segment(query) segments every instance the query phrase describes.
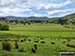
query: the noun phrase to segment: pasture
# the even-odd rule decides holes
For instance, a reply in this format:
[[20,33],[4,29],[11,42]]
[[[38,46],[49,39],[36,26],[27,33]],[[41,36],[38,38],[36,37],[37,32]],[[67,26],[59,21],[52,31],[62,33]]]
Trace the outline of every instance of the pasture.
[[[10,30],[8,31],[0,31],[0,41],[1,39],[0,44],[0,56],[61,56],[57,53],[60,51],[75,51],[75,29],[69,28],[65,28],[63,24],[63,26],[58,24],[38,24],[40,23],[36,24],[37,23],[29,25],[15,24],[17,25],[11,24],[13,25],[9,24]],[[11,51],[3,50],[2,47],[2,42],[6,40],[7,39],[11,39],[10,43],[11,41]],[[33,48],[34,44],[38,45],[37,46],[37,48],[36,53],[33,53],[31,49]],[[17,42],[19,46],[19,47],[17,50],[15,47],[15,41],[13,40],[18,40]],[[23,52],[19,52],[19,49],[23,49],[25,51]],[[74,45],[74,47],[67,46],[67,44]],[[75,55],[61,55],[64,56],[75,56]],[[25,40],[26,41],[21,41],[21,40]],[[37,41],[38,39],[38,43]],[[53,43],[55,44],[52,44]]]
[[10,31],[0,31],[0,33],[8,33],[13,34],[20,35],[23,36],[21,35],[26,36],[37,36],[50,37],[69,37],[67,38],[72,37],[70,38],[75,37],[75,29],[67,28],[64,27],[64,26],[57,24],[42,24],[38,23],[38,24],[25,25],[19,24],[13,25],[15,24],[11,25],[9,25],[10,27]]

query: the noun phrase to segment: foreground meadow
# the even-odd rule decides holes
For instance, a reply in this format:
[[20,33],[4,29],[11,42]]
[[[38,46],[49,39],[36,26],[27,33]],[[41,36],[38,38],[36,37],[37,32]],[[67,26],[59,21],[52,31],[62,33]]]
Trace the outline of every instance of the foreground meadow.
[[[0,42],[0,56],[60,56],[58,52],[61,51],[75,51],[75,48],[69,47],[65,45],[70,44],[75,44],[75,40],[73,39],[72,38],[70,42],[69,42],[65,39],[59,39],[55,38],[57,39],[51,38],[53,39],[49,38],[44,38],[41,40],[40,38],[36,38],[40,40],[39,41],[38,43],[35,42],[35,37],[34,37],[29,38],[31,37],[27,38],[27,40],[23,42],[21,42],[21,39],[26,39],[24,38],[19,39],[18,43],[19,47],[17,50],[15,47],[15,41],[11,41],[11,46],[12,44],[11,51],[7,51],[2,49],[2,44],[1,46],[2,42]],[[36,44],[37,44],[37,48],[36,53],[32,53],[31,49],[35,43]],[[26,51],[24,52],[19,52],[19,48],[20,50],[22,48]],[[41,41],[44,41],[46,43],[41,43]],[[51,44],[51,42],[54,42],[56,44]],[[28,39],[31,39],[31,41],[28,41]],[[75,56],[75,55],[69,55],[71,56]],[[64,56],[66,55],[61,55]],[[65,44],[64,42],[65,40]],[[68,56],[67,54],[66,56]]]
[[[1,39],[0,44],[0,56],[60,56],[58,52],[61,51],[75,51],[75,46],[73,47],[68,46],[67,44],[74,45],[75,45],[75,29],[67,28],[63,27],[65,26],[54,24],[36,24],[26,25],[18,24],[16,25],[8,25],[10,26],[10,30],[8,31],[0,31],[0,41]],[[11,51],[3,50],[2,47],[2,42],[6,40],[8,39],[12,40],[10,41],[11,43]],[[34,54],[31,50],[34,45],[35,43],[37,46],[36,54],[35,52]],[[15,47],[15,41],[13,40],[19,40],[17,42],[19,46],[19,47],[17,50]],[[19,49],[23,49],[22,48],[26,51],[24,52],[19,52]],[[75,55],[61,55],[64,56],[75,56]],[[35,41],[38,40],[38,42]],[[26,39],[25,41],[23,40]],[[43,40],[43,44],[42,42]],[[22,40],[24,41],[21,41]],[[53,43],[55,44],[52,44]]]

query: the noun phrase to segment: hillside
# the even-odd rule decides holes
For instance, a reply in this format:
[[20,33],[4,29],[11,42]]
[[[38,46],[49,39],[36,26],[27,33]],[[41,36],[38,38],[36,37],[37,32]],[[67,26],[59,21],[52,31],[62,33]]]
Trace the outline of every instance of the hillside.
[[32,23],[35,22],[43,22],[43,21],[47,23],[62,24],[75,24],[75,13],[72,14],[70,14],[66,16],[62,17],[56,17],[52,18],[44,17],[33,17],[35,16],[28,17],[19,17],[13,16],[9,16],[2,18],[0,18],[0,20],[4,20],[7,19],[11,21],[12,22],[14,22],[12,21],[17,19],[19,23],[21,21],[19,20],[24,21],[26,19],[32,22]]
[[50,18],[44,17],[33,17],[35,16],[27,17],[18,17],[12,16],[8,16],[4,18],[11,20],[14,19],[20,19],[18,20],[23,19],[34,20],[39,20],[48,19]]
[[75,18],[75,13],[71,14],[70,14],[66,16],[64,16],[64,18],[71,19]]
[[40,20],[51,19],[55,20],[61,18],[74,19],[75,17],[75,13],[71,14],[70,14],[63,17],[56,17],[52,18],[44,17],[33,17],[35,16],[27,17],[22,17],[10,16],[6,16],[5,18],[10,20],[17,19],[22,19],[35,20]]

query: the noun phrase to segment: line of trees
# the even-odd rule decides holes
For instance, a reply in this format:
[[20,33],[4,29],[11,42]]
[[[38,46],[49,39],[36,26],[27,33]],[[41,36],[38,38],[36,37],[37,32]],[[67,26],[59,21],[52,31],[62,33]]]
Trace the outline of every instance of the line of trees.
[[5,18],[1,17],[0,20],[0,21],[4,21],[6,24],[10,24],[14,23],[19,24],[20,23],[26,25],[30,25],[32,23],[43,23],[41,24],[46,23],[44,24],[48,23],[61,24],[62,25],[67,24],[71,24],[75,25],[75,19],[62,18],[54,18],[50,19],[44,18],[46,19],[40,19],[42,18],[35,20],[36,19],[31,20],[23,19],[20,20],[16,19],[12,20],[8,20]]

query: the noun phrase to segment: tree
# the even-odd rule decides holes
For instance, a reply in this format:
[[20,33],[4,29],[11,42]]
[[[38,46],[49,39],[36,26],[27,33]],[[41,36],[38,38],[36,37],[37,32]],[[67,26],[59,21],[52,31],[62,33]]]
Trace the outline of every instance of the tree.
[[6,20],[6,18],[2,17],[0,17],[0,20]]
[[9,30],[9,26],[8,25],[4,25],[0,24],[0,30]]
[[68,23],[68,19],[64,19],[60,18],[58,21],[59,24],[63,25]]

